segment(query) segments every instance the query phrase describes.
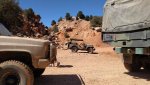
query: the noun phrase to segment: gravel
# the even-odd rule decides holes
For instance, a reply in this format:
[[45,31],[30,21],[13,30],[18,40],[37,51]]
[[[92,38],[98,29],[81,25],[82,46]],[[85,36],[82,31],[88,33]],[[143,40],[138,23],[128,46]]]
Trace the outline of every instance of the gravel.
[[83,51],[79,51],[78,53],[73,53],[69,50],[63,50],[59,49],[58,52],[58,62],[59,60],[61,64],[60,67],[47,67],[45,71],[41,77],[36,79],[35,81],[35,85],[150,85],[150,76],[149,72],[142,70],[139,72],[135,73],[131,73],[126,70],[122,64],[121,55],[115,54],[112,49],[111,47],[104,47],[102,48],[95,48],[97,49],[95,53],[96,54],[89,54]]

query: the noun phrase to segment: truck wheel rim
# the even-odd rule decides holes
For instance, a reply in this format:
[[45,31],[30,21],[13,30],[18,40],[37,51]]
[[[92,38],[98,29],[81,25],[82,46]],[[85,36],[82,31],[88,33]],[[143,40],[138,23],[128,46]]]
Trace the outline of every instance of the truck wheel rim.
[[7,74],[4,80],[4,85],[19,85],[20,79],[18,75],[16,74]]

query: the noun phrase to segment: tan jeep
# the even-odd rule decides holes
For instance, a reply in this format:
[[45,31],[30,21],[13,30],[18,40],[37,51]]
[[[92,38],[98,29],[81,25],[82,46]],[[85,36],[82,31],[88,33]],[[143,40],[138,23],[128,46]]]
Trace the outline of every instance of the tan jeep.
[[[51,63],[51,59],[54,57],[56,57],[56,48],[52,43],[47,40],[43,40],[27,38],[16,37],[8,36],[0,36],[0,85],[33,85],[35,76],[37,77],[41,75],[44,71],[47,66]],[[3,27],[0,23],[0,28]],[[1,32],[0,34],[2,34]]]

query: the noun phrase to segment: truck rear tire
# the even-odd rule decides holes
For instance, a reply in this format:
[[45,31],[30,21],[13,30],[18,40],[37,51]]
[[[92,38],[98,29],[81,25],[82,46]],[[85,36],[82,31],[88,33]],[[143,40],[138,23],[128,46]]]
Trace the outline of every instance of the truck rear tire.
[[140,70],[141,66],[137,64],[134,64],[124,63],[124,67],[130,72],[136,72]]
[[143,67],[145,70],[150,71],[150,64],[145,64]]
[[46,69],[34,69],[33,71],[34,77],[40,77],[42,75],[45,70]]
[[6,61],[0,64],[0,85],[33,85],[34,81],[34,78],[32,70],[26,65],[23,63],[18,61],[14,61],[13,60],[9,61]]

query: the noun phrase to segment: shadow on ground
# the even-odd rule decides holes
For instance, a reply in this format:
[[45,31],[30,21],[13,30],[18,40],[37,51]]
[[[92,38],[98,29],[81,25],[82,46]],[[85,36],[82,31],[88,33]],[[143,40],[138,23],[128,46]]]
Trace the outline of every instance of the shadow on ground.
[[39,78],[35,79],[35,84],[33,85],[85,85],[83,79],[82,81],[82,77],[79,75],[73,74],[71,75],[43,75]]
[[59,65],[58,69],[59,68],[70,68],[74,66],[70,65]]
[[[81,51],[77,53],[86,53],[90,54],[91,53]],[[100,54],[98,52],[94,52],[92,54]]]
[[146,79],[144,80],[150,81],[150,72],[146,70],[143,69],[138,72],[126,72],[124,73],[131,76],[135,79]]

